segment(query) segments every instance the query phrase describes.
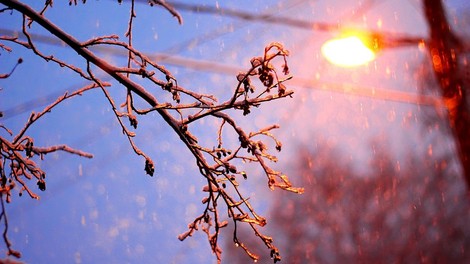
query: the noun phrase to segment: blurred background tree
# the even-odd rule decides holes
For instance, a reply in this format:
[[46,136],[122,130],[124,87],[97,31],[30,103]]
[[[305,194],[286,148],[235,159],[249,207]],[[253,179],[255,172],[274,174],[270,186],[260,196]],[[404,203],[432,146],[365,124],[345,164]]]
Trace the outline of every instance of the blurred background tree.
[[[377,170],[366,174],[355,171],[354,166],[334,147],[323,145],[309,149],[303,146],[293,162],[294,170],[303,178],[301,183],[305,188],[305,194],[298,197],[291,196],[285,197],[277,196],[271,207],[269,217],[273,219],[269,227],[281,242],[280,249],[289,263],[336,263],[343,262],[366,263],[465,263],[470,257],[468,249],[470,245],[468,221],[470,217],[470,206],[466,189],[458,177],[452,164],[452,157],[443,155],[436,157],[422,153],[425,158],[412,154],[406,158],[407,162],[399,166],[393,163],[383,144],[374,141],[371,145],[377,152],[370,165]],[[230,259],[237,259],[236,263],[246,263],[247,259],[230,249]],[[270,259],[266,257],[261,259],[262,263],[268,263]],[[256,242],[249,245],[256,248]]]

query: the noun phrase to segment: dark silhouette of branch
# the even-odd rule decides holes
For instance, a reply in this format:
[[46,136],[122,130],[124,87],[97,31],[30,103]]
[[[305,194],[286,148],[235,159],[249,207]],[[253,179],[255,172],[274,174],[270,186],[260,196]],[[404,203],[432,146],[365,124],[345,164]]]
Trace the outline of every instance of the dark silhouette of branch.
[[23,62],[23,59],[21,58],[19,58],[17,62],[13,67],[9,73],[5,74],[0,74],[0,79],[5,79],[12,75],[15,70],[18,66],[19,65]]
[[147,2],[151,3],[149,4],[151,5],[155,4],[163,7],[175,17],[176,17],[180,25],[181,24],[183,23],[183,19],[181,15],[175,10],[174,6],[170,3],[168,3],[164,0],[151,0]]
[[465,76],[461,60],[462,52],[467,49],[461,39],[453,32],[447,20],[446,14],[441,0],[424,0],[423,7],[429,28],[430,36],[428,51],[433,67],[435,76],[440,86],[441,93],[445,104],[449,114],[450,124],[453,131],[465,177],[468,189],[470,189],[470,139],[469,135],[470,127],[470,121],[469,88],[464,80]]
[[19,258],[21,257],[21,253],[13,249],[11,243],[8,238],[8,219],[6,213],[5,206],[3,198],[3,193],[4,193],[3,189],[0,189],[0,202],[2,207],[2,211],[0,214],[0,220],[3,220],[4,224],[4,229],[2,237],[3,237],[4,242],[6,245],[8,250],[7,255],[11,255],[17,257],[15,258]]

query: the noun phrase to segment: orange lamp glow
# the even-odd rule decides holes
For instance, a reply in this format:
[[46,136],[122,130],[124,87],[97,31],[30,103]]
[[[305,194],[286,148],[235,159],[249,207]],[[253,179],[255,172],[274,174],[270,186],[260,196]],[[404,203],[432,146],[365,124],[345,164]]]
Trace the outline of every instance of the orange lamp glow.
[[321,51],[324,57],[330,62],[338,66],[345,67],[353,67],[363,65],[375,59],[375,53],[370,44],[366,44],[371,41],[365,41],[361,37],[354,35],[348,35],[343,37],[333,39],[326,42],[322,45]]

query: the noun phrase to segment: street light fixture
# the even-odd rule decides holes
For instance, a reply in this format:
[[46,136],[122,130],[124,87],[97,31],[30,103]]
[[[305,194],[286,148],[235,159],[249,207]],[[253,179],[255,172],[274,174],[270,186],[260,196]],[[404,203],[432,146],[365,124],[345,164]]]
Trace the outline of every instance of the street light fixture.
[[381,42],[379,37],[373,34],[369,34],[357,31],[350,31],[342,34],[340,37],[329,40],[324,43],[321,48],[321,51],[324,57],[331,63],[341,67],[354,67],[366,64],[374,60],[376,56],[376,53],[379,49],[379,42]]

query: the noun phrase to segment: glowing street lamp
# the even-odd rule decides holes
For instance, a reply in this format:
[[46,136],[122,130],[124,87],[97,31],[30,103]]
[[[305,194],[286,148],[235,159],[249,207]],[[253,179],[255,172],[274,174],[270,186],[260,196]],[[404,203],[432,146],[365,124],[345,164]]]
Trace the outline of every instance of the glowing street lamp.
[[379,38],[371,35],[358,33],[359,32],[351,32],[334,39],[329,40],[322,45],[321,52],[326,59],[333,64],[343,67],[353,67],[363,65],[375,59],[379,45]]

